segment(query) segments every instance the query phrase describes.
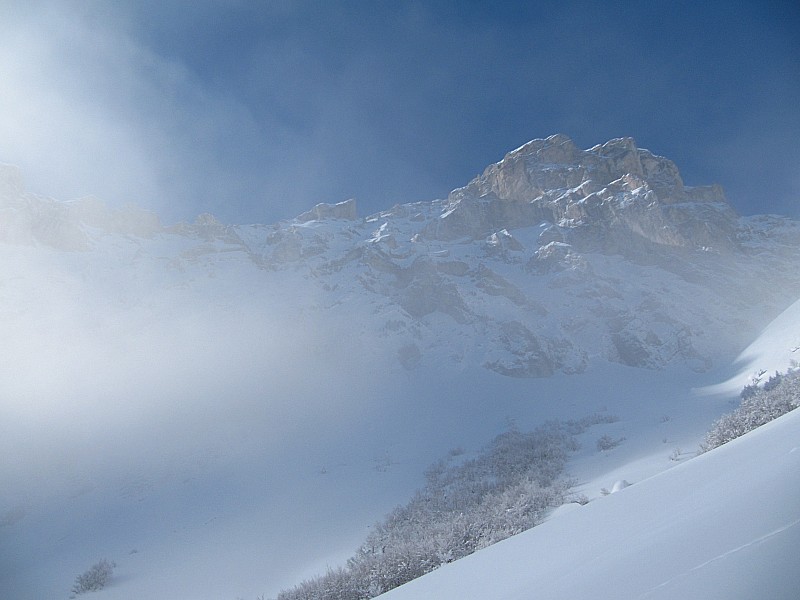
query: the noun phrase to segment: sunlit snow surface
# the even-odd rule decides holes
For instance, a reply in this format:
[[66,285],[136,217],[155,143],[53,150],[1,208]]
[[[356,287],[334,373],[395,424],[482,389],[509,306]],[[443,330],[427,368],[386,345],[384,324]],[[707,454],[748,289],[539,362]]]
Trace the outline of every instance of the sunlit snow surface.
[[[787,600],[797,599],[800,577],[795,558],[800,544],[800,411],[796,410],[721,447],[583,506],[573,505],[560,509],[544,524],[425,576],[381,597],[390,600],[446,600],[547,598],[640,599],[696,598],[730,600],[760,598]],[[800,330],[800,301],[776,318],[742,355],[763,369],[784,369]],[[731,387],[730,382],[708,388],[720,393]],[[635,463],[624,463],[617,473],[629,473]]]
[[[275,418],[293,434],[280,437],[281,445],[253,430],[264,417],[257,412],[213,419],[232,434],[217,432],[204,442],[190,439],[182,428],[172,429],[186,447],[183,452],[133,426],[116,441],[98,440],[97,456],[81,465],[63,461],[64,475],[43,490],[39,472],[17,473],[12,480],[25,486],[25,495],[4,489],[2,498],[19,519],[1,528],[2,581],[9,598],[65,598],[76,575],[104,556],[118,564],[112,584],[101,592],[103,598],[251,598],[276,592],[346,560],[376,520],[397,504],[404,502],[423,481],[422,472],[432,461],[458,445],[473,452],[512,422],[529,429],[551,418],[577,418],[596,411],[619,415],[620,422],[596,427],[581,436],[582,446],[569,468],[582,481],[578,491],[602,502],[601,488],[610,488],[620,479],[636,482],[688,459],[705,426],[727,405],[727,401],[699,401],[686,391],[699,380],[676,371],[673,385],[663,385],[663,374],[610,366],[584,374],[532,381],[505,378],[487,371],[464,373],[439,369],[420,374],[421,380],[436,381],[424,387],[397,372],[386,371],[367,389],[351,386],[350,392],[380,400],[347,421],[329,417],[330,430],[299,409]],[[597,452],[594,441],[604,433],[627,439],[613,451]],[[314,392],[325,397],[343,398],[342,388],[318,386]],[[120,468],[105,457],[111,451],[125,461]],[[152,454],[151,444],[163,444],[163,460]],[[678,447],[686,453],[677,462],[669,458]]]
[[568,599],[659,599],[694,598],[732,600],[763,598],[790,600],[797,598],[800,575],[795,563],[800,541],[800,415],[795,411],[731,443],[621,491],[555,517],[540,526],[438,570],[380,597],[390,600],[505,600],[529,598]]

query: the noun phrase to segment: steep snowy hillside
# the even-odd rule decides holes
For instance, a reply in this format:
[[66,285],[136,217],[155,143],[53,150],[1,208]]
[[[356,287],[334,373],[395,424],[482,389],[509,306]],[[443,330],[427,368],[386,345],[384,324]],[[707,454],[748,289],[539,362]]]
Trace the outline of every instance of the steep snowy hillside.
[[794,565],[796,550],[800,545],[800,515],[796,500],[800,492],[800,413],[796,410],[728,444],[652,478],[558,516],[533,529],[431,573],[379,597],[389,600],[505,600],[536,597],[554,599],[592,598],[597,600],[626,598],[651,599],[697,598],[727,600],[758,598],[789,600],[797,597],[800,575]]
[[599,410],[620,418],[597,433],[626,439],[619,447],[602,453],[588,437],[569,468],[592,499],[618,478],[637,482],[679,463],[730,401],[725,395],[697,398],[691,391],[732,377],[731,362],[775,316],[800,297],[800,223],[781,217],[737,217],[717,187],[685,187],[674,164],[621,138],[583,151],[562,135],[528,142],[445,199],[402,205],[361,218],[353,201],[319,205],[295,219],[271,225],[227,225],[206,214],[189,224],[162,225],[156,215],[131,207],[119,210],[92,198],[62,202],[27,193],[18,169],[0,167],[0,334],[7,352],[0,366],[0,452],[9,459],[0,463],[0,598],[65,598],[76,575],[104,556],[119,565],[114,584],[102,592],[104,598],[229,598],[269,595],[346,559],[372,523],[420,486],[426,466],[456,446],[474,451],[511,424],[530,429],[548,419],[580,418]]
[[[729,599],[764,597],[787,600],[795,597],[800,577],[791,566],[794,550],[800,543],[800,511],[795,500],[800,492],[800,411],[796,410],[701,456],[684,461],[679,467],[644,479],[633,486],[608,486],[616,492],[579,507],[574,504],[557,511],[547,523],[380,596],[388,600],[421,599],[519,598],[534,595],[550,598],[660,598],[695,597]],[[785,371],[788,342],[796,339],[800,329],[800,315],[797,302],[768,325],[744,354],[753,362]],[[720,395],[733,386],[731,380],[702,390]],[[632,463],[626,463],[616,475],[630,476]],[[584,464],[583,473],[598,473],[596,466],[587,470]],[[583,488],[592,488],[597,482],[588,482]]]
[[741,389],[747,385],[763,383],[776,373],[784,373],[788,369],[800,366],[800,299],[777,317],[763,332],[760,336],[743,351],[736,360],[738,373],[725,382],[705,389],[704,393],[728,393]]

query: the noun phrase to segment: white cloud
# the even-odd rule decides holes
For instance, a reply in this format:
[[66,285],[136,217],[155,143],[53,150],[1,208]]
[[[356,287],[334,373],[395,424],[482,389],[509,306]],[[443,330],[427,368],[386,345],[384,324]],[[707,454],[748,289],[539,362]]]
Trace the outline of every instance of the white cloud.
[[63,199],[94,194],[114,203],[135,202],[158,210],[169,217],[189,217],[196,209],[184,207],[193,191],[221,188],[214,158],[216,141],[233,129],[237,133],[254,130],[250,116],[234,99],[210,92],[182,63],[159,56],[133,38],[123,18],[101,10],[103,5],[90,5],[93,10],[80,10],[63,5],[43,3],[27,8],[5,8],[0,23],[0,78],[3,82],[3,92],[0,96],[0,155],[3,161],[20,165],[35,191]]
[[370,384],[371,376],[354,374],[363,361],[353,357],[380,355],[375,349],[365,350],[359,337],[345,334],[349,323],[327,324],[312,313],[299,314],[291,305],[298,298],[313,299],[314,289],[301,282],[282,286],[287,300],[276,299],[277,292],[261,278],[257,268],[247,269],[242,282],[224,271],[204,284],[202,268],[183,278],[157,257],[131,264],[98,261],[98,253],[57,253],[30,247],[7,247],[3,259],[3,301],[16,308],[0,318],[0,338],[10,351],[0,365],[0,452],[14,458],[2,466],[0,479],[16,482],[11,496],[48,494],[83,472],[99,480],[141,470],[159,473],[197,459],[198,455],[213,454],[222,466],[243,456],[266,456],[281,449],[324,445],[327,431],[341,422],[353,423],[374,398],[359,388]]

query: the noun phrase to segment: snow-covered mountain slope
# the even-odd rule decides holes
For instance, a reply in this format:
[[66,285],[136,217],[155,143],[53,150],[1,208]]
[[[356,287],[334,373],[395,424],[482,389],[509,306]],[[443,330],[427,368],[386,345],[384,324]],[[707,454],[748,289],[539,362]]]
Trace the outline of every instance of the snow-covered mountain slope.
[[164,227],[154,215],[133,208],[113,209],[95,199],[61,202],[27,193],[16,168],[0,168],[0,335],[7,350],[0,367],[0,452],[8,459],[0,468],[0,598],[64,598],[75,576],[103,556],[118,562],[118,575],[105,598],[217,598],[271,594],[347,558],[369,525],[419,486],[424,468],[456,445],[475,450],[512,423],[531,428],[550,418],[579,418],[596,411],[611,411],[621,419],[605,431],[626,441],[610,452],[597,452],[590,438],[570,466],[590,498],[619,478],[636,482],[679,463],[668,456],[690,450],[728,403],[726,396],[698,398],[690,391],[731,377],[730,363],[774,317],[800,296],[800,224],[781,217],[736,217],[718,189],[685,187],[673,163],[622,139],[581,151],[562,135],[528,143],[443,200],[403,205],[359,219],[354,201],[318,206],[295,219],[272,225],[226,225],[205,214],[192,223]]
[[[291,221],[274,225],[228,226],[205,214],[193,224],[164,228],[154,216],[134,209],[111,210],[93,198],[62,204],[24,194],[18,173],[8,167],[3,178],[0,239],[80,251],[88,257],[77,261],[89,265],[97,254],[114,255],[126,267],[135,259],[140,271],[155,272],[192,287],[200,297],[209,286],[198,279],[223,275],[232,267],[252,270],[247,286],[275,288],[290,272],[309,283],[301,296],[288,302],[341,319],[351,314],[354,301],[375,316],[377,329],[405,367],[412,368],[424,357],[448,355],[453,361],[490,368],[504,375],[534,377],[582,371],[594,358],[650,369],[678,363],[706,371],[718,357],[740,351],[763,326],[800,295],[800,224],[784,218],[737,218],[718,186],[695,188],[684,186],[673,162],[636,147],[631,139],[617,139],[583,151],[562,135],[527,143],[444,200],[404,205],[359,220],[354,201],[319,206]],[[771,283],[765,285],[763,274],[770,273]]]
[[[695,597],[729,599],[762,597],[794,599],[800,578],[791,565],[794,549],[800,546],[800,511],[795,500],[800,492],[800,412],[794,411],[708,453],[692,459],[691,454],[678,467],[641,480],[636,486],[624,487],[624,493],[594,498],[586,507],[573,504],[556,511],[549,522],[381,596],[388,599],[521,598],[536,595],[549,598],[660,598]],[[800,302],[796,302],[769,324],[736,361],[736,368],[745,363],[739,374],[725,382],[701,389],[701,395],[735,393],[752,381],[752,368],[759,367],[758,373],[797,367],[791,358],[800,332]],[[628,480],[636,466],[652,466],[652,457],[623,462],[622,469],[609,473],[578,458],[577,471],[589,478],[601,472],[611,491]],[[597,488],[598,480],[582,483],[589,492]]]
[[796,410],[728,444],[670,470],[562,514],[537,527],[449,565],[381,596],[387,600],[458,600],[485,599],[506,600],[537,597],[552,599],[659,599],[696,598],[728,600],[759,598],[790,600],[797,597],[800,575],[795,566],[796,549],[800,546],[800,512],[796,503],[800,493],[800,414]]
[[741,389],[747,385],[763,383],[776,373],[785,373],[788,369],[800,367],[800,299],[784,311],[764,329],[761,335],[740,354],[735,363],[739,369],[738,373],[725,382],[702,390],[707,393],[728,393]]

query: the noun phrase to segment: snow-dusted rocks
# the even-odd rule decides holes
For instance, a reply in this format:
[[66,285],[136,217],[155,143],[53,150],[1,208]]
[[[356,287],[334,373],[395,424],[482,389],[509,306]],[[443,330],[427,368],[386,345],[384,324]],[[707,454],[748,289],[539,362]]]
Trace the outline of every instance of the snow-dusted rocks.
[[547,138],[534,140],[507,154],[502,161],[488,167],[483,174],[467,185],[466,189],[478,196],[491,192],[504,199],[523,202],[530,201],[558,190],[573,190],[576,197],[587,196],[620,179],[631,190],[638,189],[645,183],[654,191],[660,202],[667,203],[694,201],[725,202],[721,187],[693,188],[685,187],[675,164],[669,159],[655,155],[648,150],[638,148],[632,138],[618,138],[582,151],[566,135],[558,134]]
[[[292,301],[298,311],[327,309],[330,319],[358,318],[367,331],[378,332],[400,357],[413,346],[415,362],[447,360],[469,367],[483,367],[513,377],[538,377],[583,371],[594,359],[647,368],[683,363],[698,371],[707,370],[720,350],[733,351],[749,340],[748,335],[800,295],[800,226],[794,221],[774,217],[738,218],[717,186],[691,188],[684,185],[674,162],[637,147],[631,138],[619,138],[582,151],[564,134],[528,142],[445,199],[396,206],[365,218],[357,217],[355,200],[318,205],[294,219],[271,225],[230,225],[204,213],[193,223],[162,227],[154,215],[134,209],[114,210],[95,198],[62,203],[25,193],[20,172],[9,166],[0,170],[0,241],[40,245],[71,251],[123,252],[116,239],[135,246],[137,260],[179,269],[189,290],[198,285],[191,266],[218,278],[227,269],[253,269],[247,285],[255,289],[271,289],[273,277],[298,277],[318,291]],[[763,272],[780,274],[780,285],[760,286]],[[162,249],[167,241],[179,252],[164,263]],[[341,308],[359,297],[359,307]]]
[[132,206],[113,210],[104,202],[92,196],[68,202],[61,202],[26,192],[22,175],[16,167],[0,164],[0,242],[28,244],[40,244],[67,251],[88,250],[91,244],[91,239],[99,234],[130,235],[141,237],[150,237],[163,230],[160,221],[154,213]]
[[684,186],[676,166],[669,160],[637,147],[631,138],[621,138],[581,151],[565,135],[556,135],[543,140],[534,140],[507,155],[466,186],[452,192],[438,221],[430,224],[424,234],[434,239],[453,240],[462,237],[475,238],[502,227],[511,230],[547,221],[563,229],[570,242],[586,250],[620,253],[629,256],[645,251],[651,252],[659,246],[690,248],[713,248],[717,251],[730,251],[734,243],[736,216],[726,201],[721,187],[717,185],[694,188]]
[[333,205],[324,203],[317,204],[313,209],[302,214],[297,217],[296,221],[303,223],[314,220],[329,219],[336,219],[355,220],[357,216],[355,199],[350,199]]

